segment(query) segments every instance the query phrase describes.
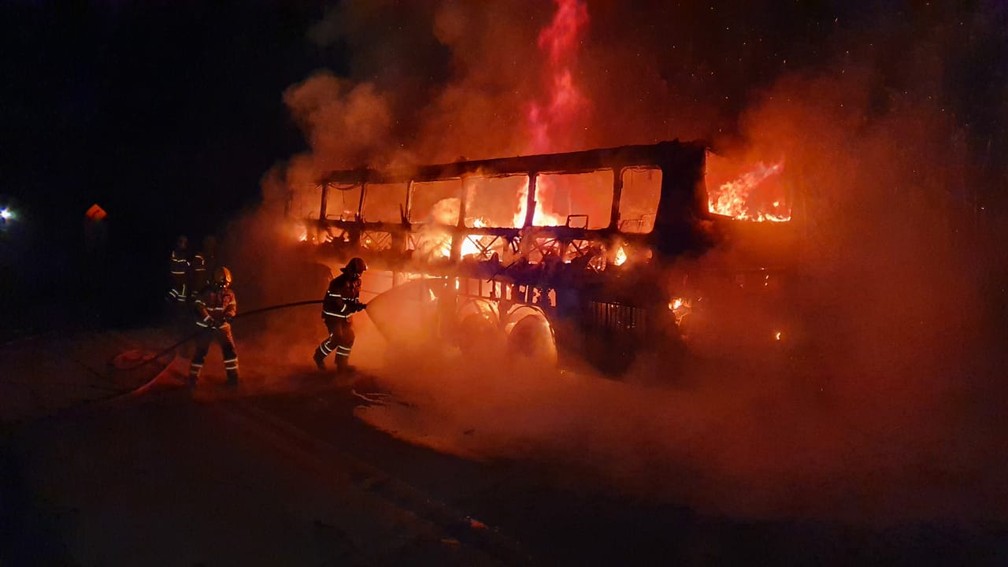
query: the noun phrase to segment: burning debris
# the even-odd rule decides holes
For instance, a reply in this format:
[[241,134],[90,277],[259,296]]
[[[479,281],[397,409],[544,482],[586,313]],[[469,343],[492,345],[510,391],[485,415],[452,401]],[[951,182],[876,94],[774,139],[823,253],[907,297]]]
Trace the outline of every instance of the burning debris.
[[760,191],[761,187],[768,179],[780,175],[785,162],[781,161],[768,166],[761,162],[752,170],[743,174],[738,178],[715,187],[708,187],[708,208],[711,213],[729,217],[737,220],[784,222],[791,220],[791,210],[784,198],[773,193],[773,197],[769,198]]

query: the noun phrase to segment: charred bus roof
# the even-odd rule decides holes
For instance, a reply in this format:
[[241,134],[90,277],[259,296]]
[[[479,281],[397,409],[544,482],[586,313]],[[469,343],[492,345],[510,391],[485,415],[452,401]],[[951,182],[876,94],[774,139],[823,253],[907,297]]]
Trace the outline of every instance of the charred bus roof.
[[477,160],[466,160],[450,163],[380,170],[368,168],[330,171],[317,181],[321,184],[396,183],[414,181],[433,181],[459,178],[472,175],[493,176],[539,173],[574,173],[595,171],[601,169],[619,169],[628,167],[665,166],[692,164],[702,174],[707,145],[699,142],[681,142],[677,140],[648,145],[634,145],[551,154],[544,154]]

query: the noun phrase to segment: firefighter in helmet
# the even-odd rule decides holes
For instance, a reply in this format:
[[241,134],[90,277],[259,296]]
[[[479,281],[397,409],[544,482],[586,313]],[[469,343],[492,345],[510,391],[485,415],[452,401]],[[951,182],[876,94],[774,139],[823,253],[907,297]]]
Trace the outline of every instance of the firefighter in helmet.
[[236,299],[231,287],[232,277],[229,269],[222,266],[214,271],[212,284],[202,290],[195,301],[195,307],[198,326],[207,330],[198,335],[196,341],[196,351],[191,362],[189,377],[189,385],[194,386],[198,379],[211,343],[215,338],[222,350],[228,386],[238,386],[238,361],[234,339],[230,323],[236,314]]
[[212,284],[211,276],[216,266],[216,238],[211,235],[204,238],[202,248],[193,254],[191,262],[190,294],[194,298],[206,287]]
[[181,305],[186,303],[188,299],[188,287],[190,275],[190,260],[188,254],[188,238],[184,235],[180,235],[177,240],[175,248],[171,252],[169,267],[169,272],[171,283],[167,298],[167,301]]
[[331,281],[323,301],[322,318],[329,332],[329,336],[316,348],[313,359],[320,370],[325,370],[325,358],[335,350],[337,372],[344,373],[352,371],[349,359],[355,336],[352,324],[352,315],[366,307],[359,299],[361,284],[361,277],[368,267],[362,258],[356,257],[348,262],[345,267],[341,268],[342,273]]

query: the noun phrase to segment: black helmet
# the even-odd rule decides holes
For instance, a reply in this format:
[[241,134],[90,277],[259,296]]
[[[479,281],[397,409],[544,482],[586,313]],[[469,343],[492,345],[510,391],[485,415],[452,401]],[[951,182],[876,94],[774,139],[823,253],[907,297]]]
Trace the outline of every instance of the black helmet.
[[347,263],[345,267],[340,269],[345,273],[349,273],[359,275],[363,274],[367,269],[366,261],[359,257],[354,257]]
[[221,266],[214,271],[214,275],[213,279],[214,283],[221,287],[229,287],[232,281],[231,271],[226,267]]

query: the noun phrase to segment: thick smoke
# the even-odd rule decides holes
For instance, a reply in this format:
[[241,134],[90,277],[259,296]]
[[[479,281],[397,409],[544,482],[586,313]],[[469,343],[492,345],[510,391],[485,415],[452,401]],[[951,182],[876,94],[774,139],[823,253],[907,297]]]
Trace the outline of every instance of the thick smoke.
[[[1003,290],[997,291],[991,233],[1006,173],[991,157],[1006,147],[1007,75],[989,59],[1007,54],[1005,10],[995,3],[913,9],[872,3],[829,3],[729,2],[719,6],[562,0],[550,3],[343,2],[308,32],[320,49],[341,44],[353,56],[345,77],[323,69],[283,93],[311,148],[269,173],[264,184],[268,210],[242,226],[258,240],[247,265],[265,268],[258,280],[264,296],[290,294],[288,251],[275,251],[285,228],[276,222],[288,193],[311,195],[319,174],[338,167],[407,165],[679,139],[703,139],[741,166],[784,161],[780,182],[795,194],[793,226],[802,241],[789,258],[797,283],[787,289],[801,347],[769,353],[754,347],[698,353],[657,383],[644,361],[622,383],[545,369],[513,368],[489,351],[493,364],[429,352],[422,358],[380,357],[381,338],[363,331],[364,350],[354,354],[415,405],[363,410],[362,418],[417,442],[481,458],[538,458],[610,479],[617,487],[731,514],[841,518],[856,522],[941,518],[972,520],[1004,519],[1006,486],[1001,478],[1004,423],[990,403],[1005,396],[991,378],[1001,362],[990,354],[991,337],[1005,337],[993,309],[1004,309]],[[673,267],[700,270],[737,266],[752,243],[733,241]],[[571,43],[561,50],[542,35],[551,29]]]

